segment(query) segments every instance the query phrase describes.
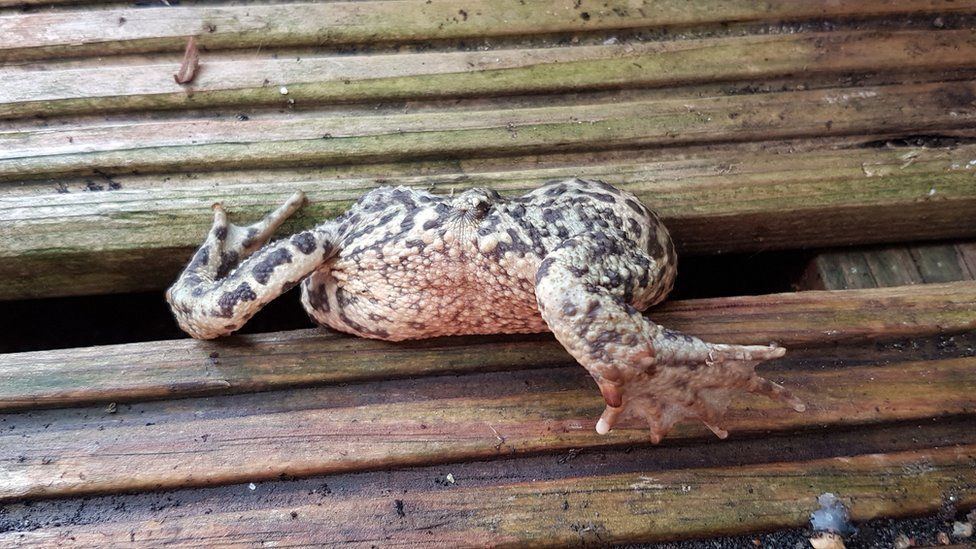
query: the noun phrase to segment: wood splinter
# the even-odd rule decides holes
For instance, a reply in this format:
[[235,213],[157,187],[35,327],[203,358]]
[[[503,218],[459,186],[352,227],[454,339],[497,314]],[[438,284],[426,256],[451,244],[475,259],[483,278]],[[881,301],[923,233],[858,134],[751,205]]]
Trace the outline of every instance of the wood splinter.
[[187,44],[181,66],[178,72],[174,76],[174,80],[179,84],[187,84],[193,81],[198,71],[200,65],[199,60],[199,51],[196,45],[195,37],[190,37]]

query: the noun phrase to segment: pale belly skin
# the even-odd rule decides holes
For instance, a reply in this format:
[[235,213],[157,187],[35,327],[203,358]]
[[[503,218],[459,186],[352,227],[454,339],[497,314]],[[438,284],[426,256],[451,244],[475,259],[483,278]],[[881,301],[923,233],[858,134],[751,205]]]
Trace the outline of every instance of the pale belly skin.
[[451,198],[405,188],[379,188],[366,194],[341,217],[285,239],[268,242],[275,228],[305,203],[300,192],[260,222],[245,228],[229,224],[222,206],[215,205],[215,222],[206,240],[166,296],[181,327],[195,338],[210,339],[234,332],[265,304],[300,282],[303,305],[315,321],[335,329],[365,337],[395,341],[464,334],[529,333],[550,331],[596,380],[607,405],[595,428],[602,435],[627,416],[645,419],[657,443],[678,420],[697,417],[721,438],[728,434],[719,426],[732,393],[743,390],[766,395],[803,412],[804,405],[784,388],[755,374],[757,363],[784,355],[783,347],[711,344],[661,327],[639,313],[666,297],[676,276],[676,256],[669,234],[659,218],[633,195],[602,182],[570,179],[551,182],[521,197],[503,197],[490,189],[471,189]]

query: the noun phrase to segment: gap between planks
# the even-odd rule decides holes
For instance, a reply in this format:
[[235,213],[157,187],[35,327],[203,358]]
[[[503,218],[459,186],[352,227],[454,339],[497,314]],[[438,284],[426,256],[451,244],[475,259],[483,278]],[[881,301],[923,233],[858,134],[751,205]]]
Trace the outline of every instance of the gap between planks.
[[[575,363],[550,335],[440,338],[422,341],[391,343],[347,336],[323,329],[230,337],[216,341],[178,340],[20,353],[0,355],[0,410],[79,405],[94,402],[129,401],[248,391],[263,391],[310,384],[340,383],[432,375],[550,367]],[[655,322],[711,341],[744,344],[764,344],[774,341],[786,346],[827,346],[843,342],[958,333],[976,329],[976,281],[869,290],[808,292],[668,302],[647,313]]]

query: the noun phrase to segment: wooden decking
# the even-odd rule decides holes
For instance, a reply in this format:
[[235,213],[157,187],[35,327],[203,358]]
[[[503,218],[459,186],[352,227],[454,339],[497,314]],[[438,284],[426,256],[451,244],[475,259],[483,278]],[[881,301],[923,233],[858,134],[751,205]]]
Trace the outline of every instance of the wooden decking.
[[[0,300],[17,300],[163,290],[209,227],[210,204],[222,200],[236,220],[253,219],[299,187],[312,203],[283,229],[289,232],[334,215],[377,184],[404,184],[446,192],[484,185],[515,195],[557,176],[595,176],[631,190],[661,213],[685,256],[821,248],[796,287],[816,291],[673,301],[649,313],[657,322],[716,341],[785,344],[788,356],[762,367],[763,374],[794,389],[810,406],[802,415],[750,396],[735,399],[724,442],[699,425],[683,424],[658,447],[637,424],[601,437],[592,432],[603,402],[593,383],[549,335],[452,338],[392,345],[313,329],[238,336],[211,342],[171,340],[0,354],[0,546],[209,545],[334,545],[553,546],[665,541],[805,527],[821,492],[835,492],[857,520],[954,513],[976,507],[976,258],[976,1],[661,1],[383,1],[129,6],[105,2],[0,1]],[[200,47],[201,69],[190,85],[173,82],[190,35]]]

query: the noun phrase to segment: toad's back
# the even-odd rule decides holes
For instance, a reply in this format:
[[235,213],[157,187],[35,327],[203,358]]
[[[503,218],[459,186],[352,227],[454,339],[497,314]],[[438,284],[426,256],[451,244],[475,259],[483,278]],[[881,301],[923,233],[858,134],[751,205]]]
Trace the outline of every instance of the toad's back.
[[[303,303],[314,320],[330,327],[368,337],[396,340],[460,334],[544,332],[549,329],[539,314],[535,292],[536,275],[547,254],[568,240],[599,231],[608,242],[647,249],[655,254],[656,264],[633,264],[623,275],[632,281],[633,304],[641,309],[664,297],[673,282],[675,258],[669,237],[654,215],[633,196],[605,184],[577,179],[551,183],[525,196],[508,200],[488,189],[472,189],[450,199],[404,188],[380,188],[366,195],[338,221],[344,230],[339,251],[303,283]],[[624,283],[619,272],[608,274]]]

